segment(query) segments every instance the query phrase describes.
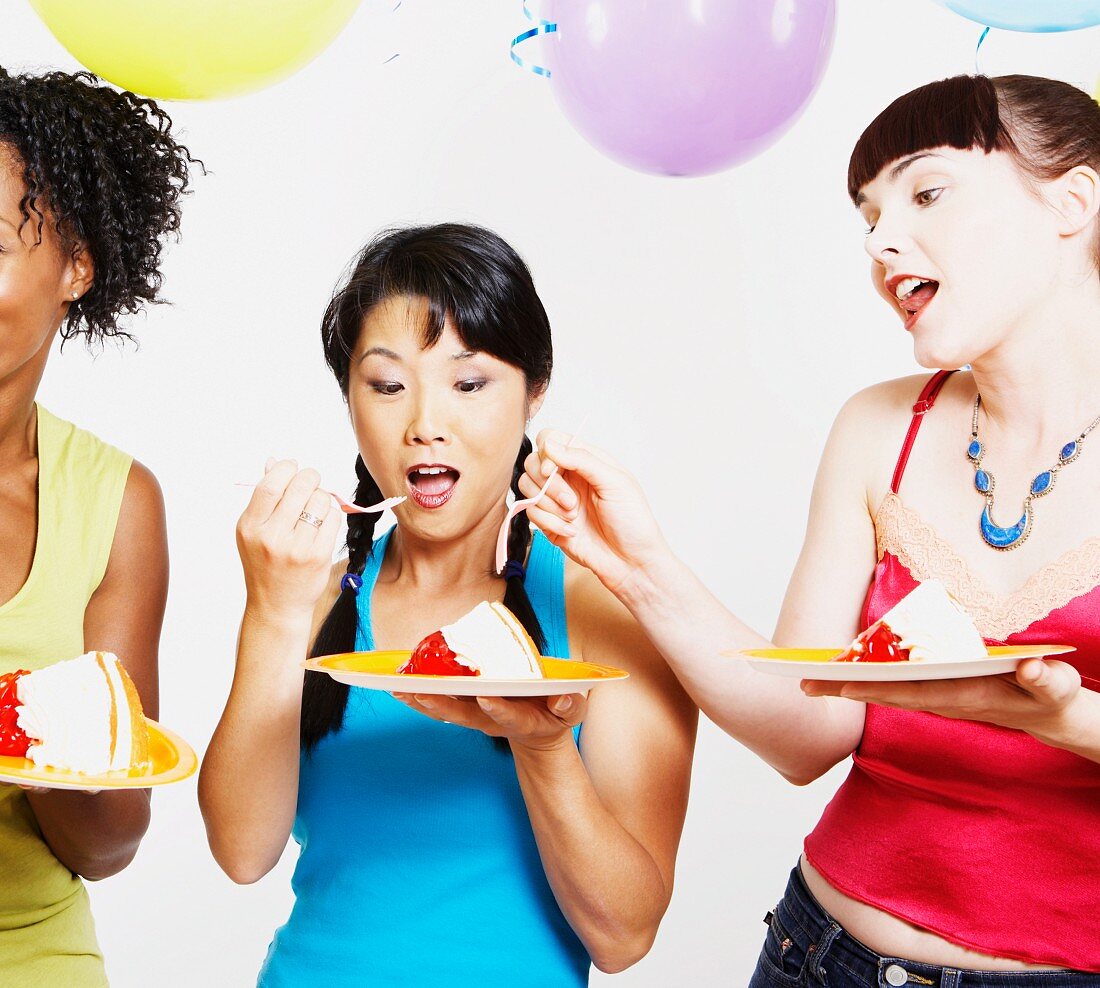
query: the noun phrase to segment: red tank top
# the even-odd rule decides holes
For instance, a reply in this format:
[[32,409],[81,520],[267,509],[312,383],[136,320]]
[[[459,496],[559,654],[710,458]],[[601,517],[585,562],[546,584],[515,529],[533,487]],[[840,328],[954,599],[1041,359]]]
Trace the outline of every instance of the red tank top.
[[[952,942],[995,956],[1100,973],[1100,764],[1042,743],[1025,733],[987,724],[868,705],[864,732],[850,772],[804,845],[809,862],[837,889]],[[988,643],[1060,643],[1075,644],[1077,651],[1062,658],[1077,666],[1088,689],[1100,690],[1100,538],[1093,539],[1035,573],[1020,590],[1006,598],[990,592],[943,539],[901,502],[898,491],[908,456],[921,422],[950,372],[940,372],[931,379],[919,398],[892,483],[875,520],[879,556],[864,607],[863,626],[869,626],[923,580],[938,577],[967,608]]]

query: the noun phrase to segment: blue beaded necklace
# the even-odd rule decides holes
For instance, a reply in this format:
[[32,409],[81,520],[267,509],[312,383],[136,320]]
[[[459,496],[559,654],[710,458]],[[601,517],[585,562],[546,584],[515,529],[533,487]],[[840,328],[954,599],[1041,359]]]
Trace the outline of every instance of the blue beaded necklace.
[[980,521],[980,530],[983,540],[994,549],[1007,551],[1022,545],[1030,533],[1033,520],[1032,502],[1048,493],[1053,488],[1057,474],[1063,467],[1079,457],[1085,437],[1100,423],[1100,415],[1076,438],[1062,447],[1057,462],[1050,468],[1035,477],[1025,498],[1023,514],[1015,525],[1008,527],[997,526],[992,520],[995,480],[992,474],[981,466],[986,450],[978,437],[978,420],[981,398],[979,393],[975,400],[971,436],[966,455],[975,468],[974,486],[977,491],[984,496],[985,502]]

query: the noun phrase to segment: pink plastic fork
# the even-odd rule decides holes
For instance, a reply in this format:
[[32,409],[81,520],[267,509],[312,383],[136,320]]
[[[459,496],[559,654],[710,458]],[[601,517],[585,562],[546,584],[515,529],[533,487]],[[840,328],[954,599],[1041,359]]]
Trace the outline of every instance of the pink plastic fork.
[[[336,492],[320,489],[333,498],[342,511],[347,514],[372,513],[379,513],[396,506],[407,500],[407,496],[392,497],[370,506],[361,506],[348,501]],[[258,485],[251,483],[237,482],[236,486],[254,488]]]
[[[498,574],[502,572],[507,562],[507,541],[511,522],[515,516],[541,500],[558,471],[559,467],[555,462],[551,471],[543,485],[535,496],[515,501],[509,510],[498,534],[496,549],[496,570]],[[583,429],[587,421],[587,414],[581,424],[568,441],[565,448],[569,448]]]

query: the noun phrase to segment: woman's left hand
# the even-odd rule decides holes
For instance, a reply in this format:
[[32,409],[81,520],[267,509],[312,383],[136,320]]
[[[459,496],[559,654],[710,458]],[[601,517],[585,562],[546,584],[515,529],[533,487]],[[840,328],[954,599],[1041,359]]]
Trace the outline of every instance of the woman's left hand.
[[978,678],[911,682],[840,682],[804,680],[801,687],[808,696],[838,696],[888,707],[924,711],[955,719],[987,722],[1024,731],[1049,744],[1062,737],[1074,703],[1082,694],[1081,676],[1073,666],[1063,661],[1034,658],[1022,661],[1013,673]]
[[492,737],[502,737],[517,745],[536,750],[550,750],[568,741],[572,745],[571,730],[583,721],[587,708],[587,695],[573,694],[551,697],[513,698],[489,697],[463,698],[435,695],[393,693],[394,697],[411,708],[435,720],[478,730]]

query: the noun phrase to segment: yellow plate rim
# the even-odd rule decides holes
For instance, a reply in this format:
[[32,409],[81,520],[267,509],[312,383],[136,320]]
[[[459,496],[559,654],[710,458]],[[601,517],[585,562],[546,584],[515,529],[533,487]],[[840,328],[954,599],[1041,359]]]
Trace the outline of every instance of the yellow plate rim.
[[183,738],[149,718],[145,718],[153,742],[155,735],[174,750],[177,755],[175,765],[158,772],[135,775],[131,774],[89,775],[48,768],[24,767],[33,765],[26,759],[19,759],[8,756],[0,756],[0,781],[12,784],[24,784],[52,788],[114,790],[151,788],[183,781],[195,773],[198,767],[198,755]]
[[[728,657],[740,657],[806,664],[827,662],[842,652],[847,646],[836,648],[806,648],[725,650],[721,654]],[[1061,644],[1035,643],[1037,644],[1002,646],[987,646],[988,658],[1033,657],[1039,655],[1059,655],[1077,651],[1076,646]],[[872,665],[885,668],[911,666],[909,661],[864,663],[868,666]],[[977,663],[983,659],[957,660]]]
[[[341,672],[367,677],[375,676],[389,678],[395,675],[401,675],[402,680],[440,683],[469,684],[478,677],[407,674],[397,674],[395,669],[413,653],[409,650],[374,650],[370,651],[338,653],[305,660],[302,665],[305,669],[324,673]],[[540,656],[545,681],[553,682],[558,681],[590,680],[597,683],[614,681],[630,678],[627,671],[613,667],[557,657]],[[394,672],[380,672],[339,665],[339,662],[372,657],[379,661],[385,655],[387,662],[394,661]],[[486,681],[496,683],[530,683],[538,680],[512,679],[493,679]],[[567,668],[570,675],[560,674]]]

